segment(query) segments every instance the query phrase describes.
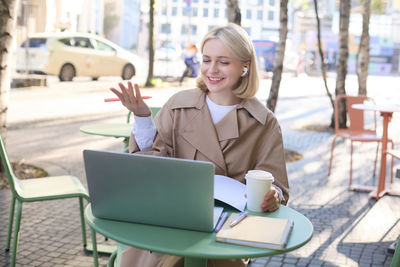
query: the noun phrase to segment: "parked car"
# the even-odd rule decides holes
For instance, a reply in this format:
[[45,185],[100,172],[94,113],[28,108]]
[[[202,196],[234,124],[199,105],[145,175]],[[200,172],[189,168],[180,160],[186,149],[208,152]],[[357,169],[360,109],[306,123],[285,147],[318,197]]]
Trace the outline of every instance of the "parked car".
[[110,41],[97,35],[80,33],[63,33],[45,33],[33,34],[28,37],[29,42],[24,41],[17,49],[17,57],[16,68],[17,72],[22,72],[27,70],[31,73],[54,75],[58,76],[61,81],[70,81],[76,76],[88,76],[95,80],[102,76],[120,76],[125,80],[131,79],[136,73],[137,67],[141,64],[138,56],[122,48]]

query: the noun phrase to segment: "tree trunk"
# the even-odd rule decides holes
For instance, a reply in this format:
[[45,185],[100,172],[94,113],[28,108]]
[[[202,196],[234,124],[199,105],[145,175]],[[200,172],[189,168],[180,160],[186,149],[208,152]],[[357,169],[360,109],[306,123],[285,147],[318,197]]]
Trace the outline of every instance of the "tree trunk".
[[277,101],[283,68],[284,54],[285,53],[286,39],[288,30],[287,26],[288,18],[288,0],[280,0],[280,19],[279,40],[279,44],[278,42],[274,63],[273,75],[272,80],[269,96],[266,104],[269,109],[274,113],[277,103]]
[[361,95],[367,95],[367,85],[368,69],[370,57],[369,51],[370,47],[369,45],[370,41],[369,32],[370,12],[371,0],[362,0],[363,8],[363,20],[362,33],[356,60],[356,70],[358,78],[359,87],[358,94]]
[[319,53],[321,60],[321,70],[323,78],[325,89],[330,100],[332,107],[333,109],[334,107],[334,101],[332,96],[329,90],[327,82],[326,67],[326,65],[322,48],[321,39],[321,28],[319,16],[318,11],[318,0],[314,0],[314,6],[316,18],[317,26],[317,33],[318,45]]
[[[340,18],[339,23],[339,62],[337,68],[337,73],[335,93],[336,96],[340,94],[346,94],[345,85],[345,81],[347,73],[348,51],[348,34],[350,15],[351,4],[351,0],[341,0],[339,7]],[[341,101],[338,106],[339,122],[339,128],[346,128],[347,119],[346,114],[346,107],[344,101]],[[334,128],[334,116],[332,115],[331,127]]]
[[227,13],[228,21],[236,24],[241,25],[241,12],[239,6],[238,0],[226,0],[227,9]]
[[149,19],[149,64],[147,80],[146,81],[145,86],[151,86],[153,85],[153,81],[154,59],[154,10],[155,0],[150,0]]
[[6,121],[8,105],[7,101],[10,88],[10,67],[12,63],[14,35],[16,31],[17,11],[19,4],[19,0],[1,0],[0,7],[0,131],[3,137],[6,138]]

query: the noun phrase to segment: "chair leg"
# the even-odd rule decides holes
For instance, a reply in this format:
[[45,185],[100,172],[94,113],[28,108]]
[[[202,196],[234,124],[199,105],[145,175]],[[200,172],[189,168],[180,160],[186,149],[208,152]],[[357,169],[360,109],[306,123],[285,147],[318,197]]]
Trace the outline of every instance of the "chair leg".
[[114,251],[111,255],[108,262],[107,267],[115,267],[115,261],[117,256],[118,250],[118,249]]
[[10,265],[10,267],[15,267],[16,261],[16,257],[18,246],[19,233],[21,217],[22,213],[22,203],[19,201],[17,201],[17,211],[16,218],[13,241],[12,255]]
[[14,217],[15,205],[15,199],[16,199],[13,194],[11,201],[9,217],[8,231],[7,236],[7,241],[5,250],[8,251],[9,251],[10,247],[11,236],[13,224]]
[[353,147],[353,141],[351,141],[351,145],[350,158],[350,172],[349,183],[349,187],[353,186],[352,185],[352,163]]
[[96,234],[95,230],[90,227],[91,233],[92,243],[93,249],[92,253],[93,253],[94,266],[97,267],[99,266],[98,259],[97,242],[96,238]]
[[335,142],[337,137],[336,135],[333,139],[331,147],[330,159],[329,163],[328,172],[328,177],[331,174],[331,170],[333,157],[333,153],[335,145]]
[[377,142],[376,156],[375,159],[374,164],[373,177],[375,177],[376,173],[376,168],[377,164],[378,154],[380,143],[381,142]]
[[83,199],[84,198],[80,197],[79,198],[80,216],[82,232],[82,236],[83,246],[86,247],[87,245],[86,230],[85,226],[84,213]]
[[[391,172],[390,170],[391,174],[391,177],[390,184],[393,184],[394,168],[393,170],[394,164],[394,156],[391,156]],[[394,148],[394,143],[392,140],[391,145],[392,145],[391,147],[393,151]]]

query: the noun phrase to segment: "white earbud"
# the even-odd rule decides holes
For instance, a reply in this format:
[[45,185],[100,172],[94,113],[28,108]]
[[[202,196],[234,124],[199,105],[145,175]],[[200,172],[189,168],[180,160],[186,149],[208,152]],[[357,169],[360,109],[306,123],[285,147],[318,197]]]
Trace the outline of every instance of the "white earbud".
[[243,73],[242,73],[241,77],[243,77],[247,74],[248,70],[248,67],[245,66],[243,69]]

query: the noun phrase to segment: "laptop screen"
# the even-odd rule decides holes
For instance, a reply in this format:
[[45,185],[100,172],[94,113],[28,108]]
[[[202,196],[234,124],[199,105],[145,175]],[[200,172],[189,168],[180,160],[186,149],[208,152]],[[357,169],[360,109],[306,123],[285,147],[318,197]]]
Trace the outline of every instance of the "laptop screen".
[[93,214],[100,218],[133,222],[209,232],[213,231],[214,223],[214,200],[213,196],[214,184],[214,167],[212,163],[207,162],[145,155],[93,150],[83,150],[86,175]]

